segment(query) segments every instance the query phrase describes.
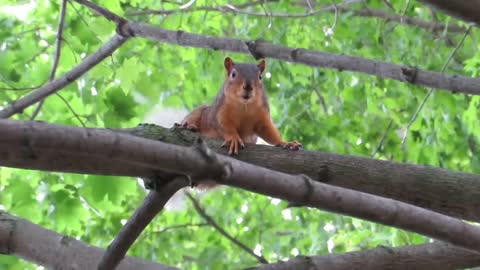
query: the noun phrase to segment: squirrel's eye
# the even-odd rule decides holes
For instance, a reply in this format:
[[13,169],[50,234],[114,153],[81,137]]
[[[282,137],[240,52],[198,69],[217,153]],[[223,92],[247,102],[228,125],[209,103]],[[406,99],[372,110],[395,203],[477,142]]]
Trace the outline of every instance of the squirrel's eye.
[[262,75],[260,73],[259,78],[259,80],[262,80]]
[[233,80],[236,76],[236,73],[237,72],[233,71],[231,73],[231,77]]

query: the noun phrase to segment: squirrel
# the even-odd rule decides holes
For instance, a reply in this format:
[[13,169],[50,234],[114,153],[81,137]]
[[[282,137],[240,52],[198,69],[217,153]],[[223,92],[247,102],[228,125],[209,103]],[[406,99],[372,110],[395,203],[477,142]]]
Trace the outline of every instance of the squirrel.
[[245,143],[251,143],[255,144],[258,136],[270,144],[292,150],[298,150],[302,148],[302,145],[296,141],[287,142],[283,141],[270,116],[269,105],[262,81],[262,74],[266,67],[266,63],[264,59],[260,60],[258,64],[234,63],[230,57],[224,58],[224,65],[226,72],[226,78],[215,99],[212,105],[204,105],[197,108],[187,115],[181,123],[176,126],[200,132],[204,137],[219,138],[223,138],[224,140],[222,147],[228,146],[228,155],[234,155],[238,154],[239,149],[245,147]]

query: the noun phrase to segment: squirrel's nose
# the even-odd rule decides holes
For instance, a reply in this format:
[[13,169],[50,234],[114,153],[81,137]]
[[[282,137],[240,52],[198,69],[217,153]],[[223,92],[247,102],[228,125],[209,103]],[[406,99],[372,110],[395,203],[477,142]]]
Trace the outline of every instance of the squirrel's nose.
[[245,82],[243,85],[243,89],[247,91],[251,91],[253,90],[252,86],[250,82]]

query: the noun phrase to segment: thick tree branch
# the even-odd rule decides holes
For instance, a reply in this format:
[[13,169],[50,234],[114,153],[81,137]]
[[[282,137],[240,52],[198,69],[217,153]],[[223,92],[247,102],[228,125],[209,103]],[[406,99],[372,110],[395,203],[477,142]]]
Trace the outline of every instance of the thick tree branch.
[[[0,211],[0,253],[7,255],[14,255],[49,269],[69,269],[74,270],[95,269],[103,254],[104,250],[87,244],[70,237],[64,236],[43,228],[28,221]],[[178,268],[171,267],[127,256],[117,268],[119,270],[173,270]]]
[[228,240],[253,257],[259,262],[264,264],[268,264],[268,262],[262,255],[258,255],[254,253],[254,251],[231,235],[219,225],[215,222],[213,218],[209,215],[206,212],[200,204],[191,194],[187,192],[186,195],[190,200],[197,213],[211,226],[218,232],[223,236],[228,239]]
[[144,229],[163,208],[169,199],[180,189],[188,185],[188,180],[183,176],[179,176],[172,179],[164,179],[168,182],[157,190],[152,190],[146,197],[141,205],[130,218],[120,231],[106,251],[99,264],[97,269],[102,270],[117,269],[115,268],[124,257],[128,250]]
[[[264,167],[292,174],[306,174],[314,180],[369,193],[398,200],[467,220],[480,221],[480,175],[452,171],[428,166],[396,163],[388,161],[320,152],[302,151],[295,153],[295,159],[291,158],[290,154],[278,148],[261,145],[248,145],[246,149],[242,150],[237,159]],[[28,145],[3,142],[0,137],[0,165],[19,168],[27,168],[43,170],[106,175],[118,175],[148,177],[152,177],[159,174],[158,170],[145,166],[133,165],[123,161],[112,163],[109,158],[87,155],[78,151],[66,152],[61,147],[53,147],[39,154],[33,153]],[[198,134],[183,130],[171,130],[153,125],[141,125],[136,128],[121,130],[116,130],[129,134],[184,146],[191,146]],[[49,129],[56,126],[39,123],[23,122],[14,122],[3,120],[0,124],[0,131],[13,124],[18,125],[27,131],[40,128]],[[209,147],[219,153],[226,154],[225,150],[220,147],[222,140],[206,139]],[[68,133],[68,129],[62,132]]]
[[127,38],[118,35],[114,35],[111,39],[95,52],[87,57],[86,57],[84,61],[73,68],[61,77],[46,84],[29,94],[17,100],[4,109],[0,111],[0,118],[7,118],[22,111],[27,107],[37,102],[61,89],[74,81],[104,59],[109,56],[127,40]]
[[440,270],[455,269],[463,269],[469,267],[480,266],[480,254],[444,243],[433,243],[420,245],[397,247],[399,248],[379,247],[369,250],[351,252],[340,254],[331,254],[319,256],[300,256],[289,260],[285,262],[281,262],[250,268],[247,270],[279,270],[302,269],[323,269],[334,270],[357,269],[379,270],[430,269]]
[[[64,153],[80,153],[87,157],[108,159],[113,163],[118,161],[127,164],[165,171],[171,173],[186,174],[195,179],[215,179],[226,185],[242,188],[254,192],[333,212],[352,216],[418,233],[476,251],[480,251],[480,229],[457,219],[404,203],[360,192],[316,182],[305,176],[294,176],[259,167],[221,155],[217,155],[209,149],[202,147],[188,148],[136,137],[111,131],[70,127],[46,124],[25,123],[18,121],[2,120],[0,124],[1,135],[0,140],[0,149],[7,149],[7,157],[17,152],[27,151],[32,161],[55,148]],[[288,160],[294,160],[299,153],[287,152]],[[321,175],[319,179],[328,178],[328,173]],[[0,157],[0,165],[3,165],[4,157]],[[404,170],[404,175],[408,177],[408,172]]]
[[[172,44],[176,44],[187,47],[205,48],[215,50],[224,50],[241,53],[252,54],[255,58],[268,57],[283,60],[289,62],[300,63],[316,67],[320,67],[358,72],[429,87],[463,93],[470,94],[480,95],[480,78],[472,78],[456,75],[446,75],[439,72],[428,71],[405,65],[400,65],[394,64],[351,56],[333,54],[299,48],[291,48],[274,45],[270,43],[259,41],[251,41],[228,38],[223,38],[201,35],[179,31],[173,31],[138,23],[125,21],[120,27],[122,33],[128,33],[132,36],[141,37]],[[86,0],[81,0],[81,2],[86,2]]]
[[459,18],[468,22],[472,22],[480,26],[480,0],[458,0],[454,1],[450,0],[418,0],[421,2],[432,5],[434,7],[439,9],[452,16]]
[[143,37],[167,43],[176,44],[188,47],[193,47],[206,48],[216,50],[225,50],[242,53],[251,54],[257,57],[268,57],[283,60],[289,62],[300,63],[316,67],[321,67],[342,70],[353,71],[363,73],[429,87],[463,93],[480,95],[480,79],[454,75],[448,75],[437,72],[423,70],[413,67],[399,65],[357,57],[344,55],[338,55],[311,50],[296,48],[291,48],[274,45],[266,42],[213,37],[194,34],[181,31],[172,31],[137,23],[130,23],[124,27],[129,27],[130,31],[136,36]]

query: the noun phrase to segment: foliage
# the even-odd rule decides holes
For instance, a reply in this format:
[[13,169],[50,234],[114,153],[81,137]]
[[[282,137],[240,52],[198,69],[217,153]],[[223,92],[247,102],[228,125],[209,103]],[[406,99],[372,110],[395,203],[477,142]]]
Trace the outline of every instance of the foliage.
[[[320,69],[267,59],[269,75],[264,76],[274,119],[284,137],[301,141],[307,149],[425,164],[470,172],[480,172],[477,145],[480,135],[473,132],[478,120],[479,98],[435,91],[409,130],[405,145],[401,146],[401,136],[416,109],[427,93],[427,89],[381,78],[336,70]],[[223,81],[223,59],[227,54],[237,61],[254,61],[251,56],[162,44],[138,38],[129,41],[109,58],[59,93],[79,117],[75,117],[64,101],[55,94],[47,98],[37,120],[70,125],[80,125],[80,119],[88,127],[131,127],[141,122],[155,108],[191,109],[200,104],[210,102]],[[346,10],[340,12],[334,26],[334,13],[325,12],[302,18],[272,18],[213,11],[200,11],[160,15],[128,16],[128,12],[146,9],[178,9],[180,5],[172,1],[103,1],[99,4],[121,15],[168,29],[179,29],[200,34],[246,39],[262,38],[275,44],[356,56],[440,71],[463,33],[433,32],[422,28],[384,21],[380,18],[359,18]],[[271,261],[288,258],[297,255],[314,255],[363,249],[380,245],[393,246],[422,243],[428,239],[417,235],[344,216],[311,209],[284,209],[287,203],[232,188],[221,188],[202,196],[201,201],[209,214],[232,235]],[[53,173],[0,168],[0,208],[57,232],[77,237],[91,244],[105,248],[145,195],[143,188],[134,179]],[[0,33],[0,88],[36,87],[46,82],[52,63],[60,1],[17,2],[12,0],[1,0]],[[161,213],[128,254],[188,269],[219,269],[247,267],[257,264],[255,259],[207,226],[194,226],[204,222],[188,203],[183,209]],[[100,46],[114,34],[114,25],[75,3],[68,3],[58,76],[63,74]],[[477,76],[480,54],[474,41],[479,35],[475,29],[456,54],[445,73]],[[273,13],[305,13],[305,8],[284,0],[268,3],[267,9]],[[7,256],[0,256],[0,269],[35,269],[32,265]],[[423,5],[411,2],[404,15],[432,21],[431,15]],[[0,108],[32,90],[0,90]],[[393,12],[379,0],[367,1],[367,6]],[[29,119],[36,106],[32,106],[13,118]],[[406,1],[391,1],[397,14],[403,12]],[[438,22],[453,23],[449,17],[437,13]],[[204,0],[195,1],[193,8],[215,3]],[[260,6],[254,6],[245,10],[264,12]],[[187,226],[161,231],[179,223]],[[320,6],[328,5],[331,1],[322,1]],[[182,119],[168,119],[171,123]],[[227,1],[214,1],[223,5]]]

